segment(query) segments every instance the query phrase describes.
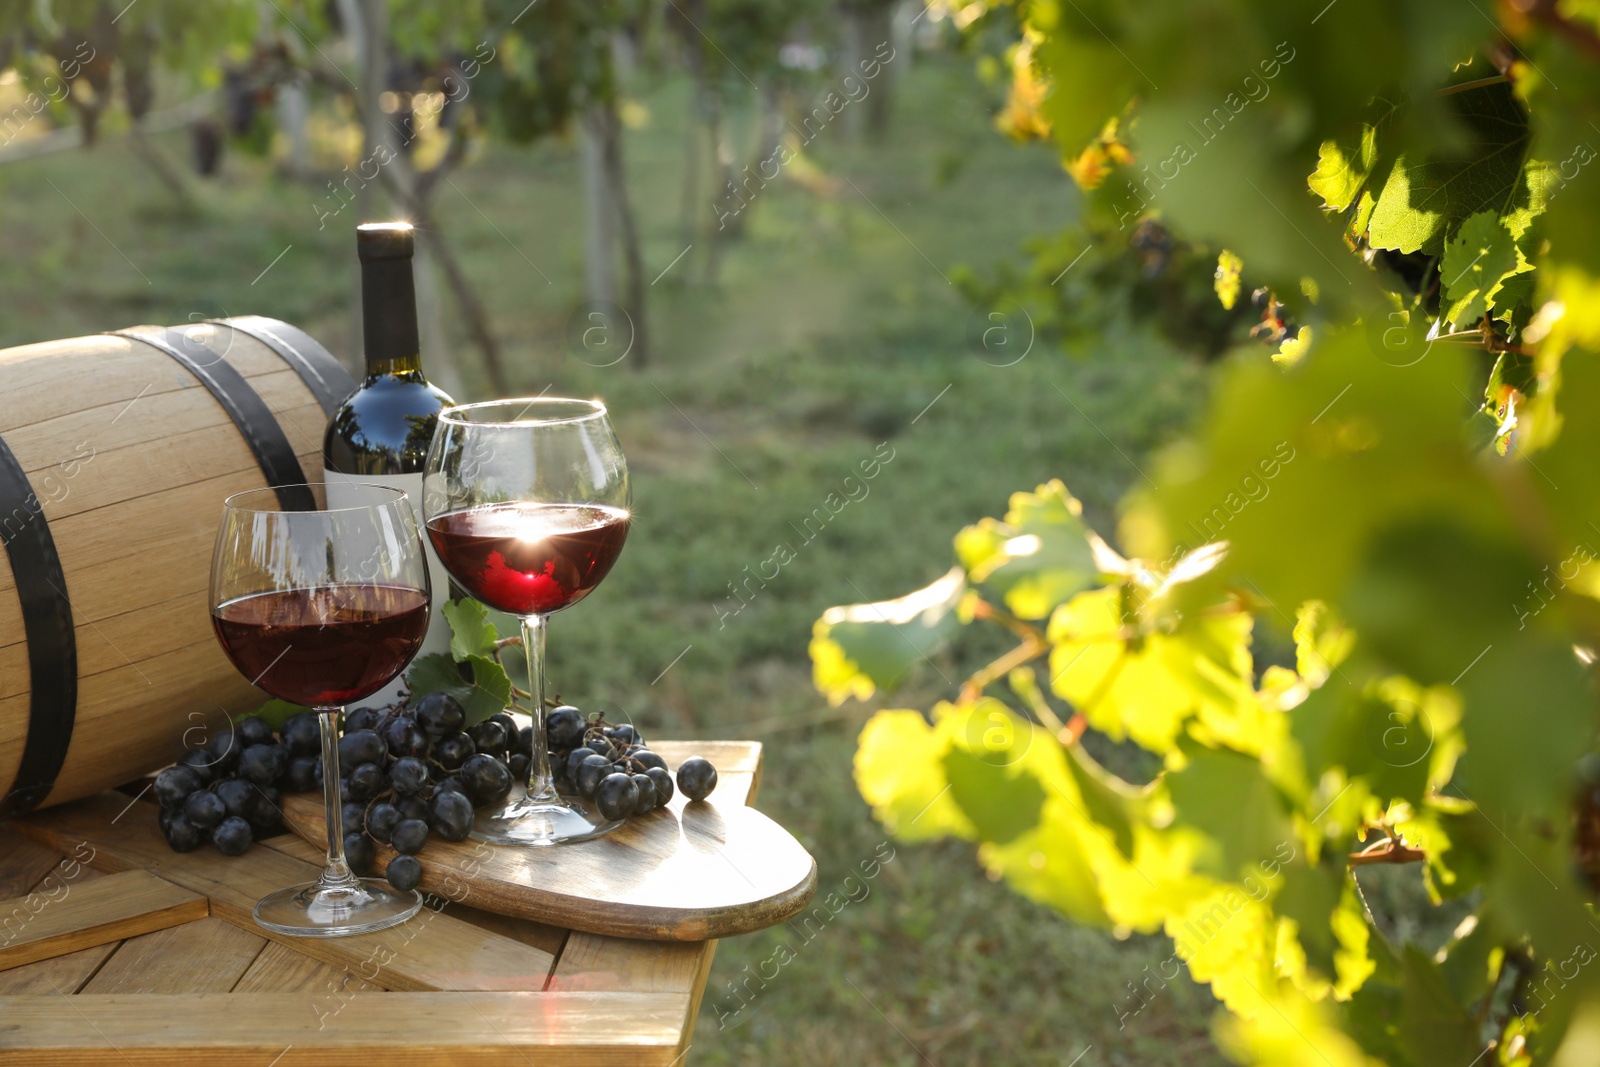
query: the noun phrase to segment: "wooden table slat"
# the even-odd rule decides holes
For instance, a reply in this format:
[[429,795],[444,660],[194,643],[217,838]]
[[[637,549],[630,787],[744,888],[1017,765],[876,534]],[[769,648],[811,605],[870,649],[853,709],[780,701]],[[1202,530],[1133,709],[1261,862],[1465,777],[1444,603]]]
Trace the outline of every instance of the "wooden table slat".
[[177,1011],[167,999],[143,995],[59,997],[0,997],[0,1018],[6,1021],[0,1044],[0,1064],[25,1063],[39,1067],[146,1064],[298,1067],[367,1057],[388,1067],[517,1065],[521,1067],[670,1067],[679,1060],[678,1044],[689,997],[681,994],[593,993],[390,993],[350,998],[336,1017],[319,1028],[304,993],[203,993],[183,998]]
[[32,910],[32,897],[0,901],[0,971],[63,954],[175,926],[205,917],[210,912],[206,898],[140,869],[85,881],[79,885],[63,884],[59,893],[39,898],[37,910]]
[[254,847],[245,856],[230,858],[205,848],[189,854],[175,854],[160,837],[153,814],[140,805],[114,826],[109,819],[127,806],[117,794],[103,794],[37,813],[16,826],[45,845],[88,840],[97,849],[95,864],[110,870],[144,869],[210,898],[213,915],[338,967],[350,966],[359,976],[395,990],[542,990],[555,958],[549,952],[506,938],[427,908],[405,924],[375,933],[335,938],[296,938],[267,932],[254,923],[253,906],[265,893],[315,879],[317,868],[269,848]]
[[365,980],[348,968],[339,968],[306,955],[284,944],[269,942],[231,990],[238,993],[311,992],[339,996],[347,993],[383,991],[383,987]]
[[25,965],[0,973],[0,995],[68,995],[76,992],[94,975],[122,943],[113,942]]
[[0,831],[0,895],[6,898],[25,895],[32,891],[64,859],[61,854],[15,833],[9,826]]
[[139,994],[195,994],[231,989],[251,966],[266,944],[264,939],[216,918],[207,917],[190,923],[127,939],[82,989],[80,995]]

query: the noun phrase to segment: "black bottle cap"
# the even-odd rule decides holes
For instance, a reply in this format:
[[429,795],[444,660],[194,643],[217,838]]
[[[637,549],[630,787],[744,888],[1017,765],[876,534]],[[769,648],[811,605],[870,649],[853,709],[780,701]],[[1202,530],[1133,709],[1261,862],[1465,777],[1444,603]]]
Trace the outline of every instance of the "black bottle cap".
[[383,259],[412,259],[414,248],[414,230],[411,223],[402,221],[361,224],[357,226],[357,244],[359,257],[364,260]]

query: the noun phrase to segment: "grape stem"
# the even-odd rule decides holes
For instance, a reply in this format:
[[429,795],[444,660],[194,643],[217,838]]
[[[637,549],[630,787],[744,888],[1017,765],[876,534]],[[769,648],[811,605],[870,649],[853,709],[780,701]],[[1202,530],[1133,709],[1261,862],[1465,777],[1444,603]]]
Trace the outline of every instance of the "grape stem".
[[1408,847],[1396,837],[1388,837],[1348,856],[1349,865],[1353,867],[1368,864],[1395,864],[1426,861],[1427,851]]

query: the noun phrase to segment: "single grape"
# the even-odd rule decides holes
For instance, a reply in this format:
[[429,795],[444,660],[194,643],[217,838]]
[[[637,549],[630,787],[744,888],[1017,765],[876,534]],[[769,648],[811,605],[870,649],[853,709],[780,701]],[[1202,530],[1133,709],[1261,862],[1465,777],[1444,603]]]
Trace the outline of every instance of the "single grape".
[[248,822],[242,817],[230,815],[219,823],[210,833],[210,840],[220,853],[229,856],[238,856],[248,849],[253,840],[252,830]]
[[467,839],[472,828],[474,810],[471,801],[465,794],[457,792],[436,793],[430,804],[428,823],[433,832],[445,841],[462,841]]
[[713,765],[702,757],[694,756],[684,761],[678,769],[676,777],[678,789],[689,799],[695,801],[702,800],[712,792],[717,784],[717,773]]
[[390,754],[396,757],[420,756],[426,753],[429,742],[428,737],[414,719],[404,716],[393,719],[384,729],[383,736],[387,744]]
[[343,730],[345,734],[372,729],[380,719],[380,712],[376,709],[369,707],[361,707],[348,712],[344,716]]
[[624,745],[643,744],[642,734],[633,725],[624,723],[607,728],[604,733],[612,739]]
[[394,803],[405,819],[425,819],[427,814],[427,802],[420,796],[397,796]]
[[205,842],[209,835],[207,831],[192,824],[183,814],[176,811],[162,810],[158,818],[161,831],[171,848],[176,852],[185,853],[192,851]]
[[286,769],[288,760],[287,750],[277,743],[265,744],[254,744],[243,750],[238,765],[238,773],[259,786],[275,785]]
[[342,806],[342,821],[347,833],[352,830],[360,830],[364,825],[366,814],[366,806],[362,803],[346,800]]
[[177,766],[185,767],[197,774],[203,784],[210,784],[216,777],[211,761],[212,757],[206,749],[202,747],[185,753],[177,762]]
[[233,817],[246,818],[256,800],[256,790],[253,784],[242,779],[230,778],[217,783],[214,788],[216,795],[223,801],[228,815]]
[[552,748],[570,748],[582,744],[587,724],[581,712],[576,707],[565,705],[550,710],[547,714],[545,726],[548,745]]
[[476,748],[470,736],[465,733],[455,733],[436,742],[434,746],[433,757],[445,770],[454,770],[462,766],[468,758],[475,754]]
[[609,759],[616,750],[616,748],[607,737],[591,737],[586,743],[589,748],[596,753],[605,756]]
[[314,756],[293,756],[290,761],[285,776],[285,787],[291,792],[308,792],[321,788],[321,762]]
[[396,760],[389,769],[389,780],[396,792],[404,796],[420,795],[427,787],[429,780],[429,767],[424,761],[415,757],[407,756]]
[[211,766],[215,775],[220,776],[231,771],[237,763],[243,747],[237,740],[231,729],[224,729],[210,738],[206,748],[211,757]]
[[477,752],[498,756],[503,754],[507,746],[507,737],[505,729],[499,722],[489,719],[475,725],[468,733]]
[[[533,726],[524,726],[515,732],[511,749],[514,754],[526,754],[531,756],[533,730]],[[549,746],[552,750],[558,747],[568,747],[566,746]]]
[[519,726],[515,718],[505,711],[490,716],[488,720],[500,724],[505,733],[508,746],[514,749],[519,732]]
[[386,878],[393,888],[401,892],[413,891],[419,885],[422,873],[420,862],[412,855],[400,854],[390,860],[386,869]]
[[343,839],[345,856],[348,865],[353,872],[359,875],[369,875],[374,869],[376,862],[376,848],[372,839],[367,835],[358,831],[347,831]]
[[574,778],[574,784],[579,795],[585,798],[593,798],[600,781],[606,776],[614,772],[613,766],[609,760],[598,754],[592,754],[579,763]]
[[266,836],[282,827],[281,793],[275,786],[256,786],[257,794],[245,818],[257,832],[257,838]]
[[371,730],[359,730],[354,732],[348,732],[339,740],[338,753],[341,766],[348,768],[364,763],[377,763],[383,761],[388,753],[387,746],[377,733]]
[[344,795],[349,800],[364,803],[375,797],[388,788],[388,779],[382,767],[375,763],[363,763],[351,769],[346,783]]
[[403,816],[398,807],[386,801],[380,801],[367,810],[365,817],[365,830],[375,841],[388,843],[395,826],[402,820]]
[[174,766],[161,771],[155,779],[154,791],[161,807],[176,810],[181,808],[189,796],[202,787],[203,783],[199,775],[188,767]]
[[526,782],[532,757],[524,753],[515,753],[508,758],[507,765],[513,780],[517,782]]
[[567,756],[565,762],[565,773],[567,780],[575,786],[577,767],[590,756],[596,754],[585,745],[572,750]]
[[511,774],[506,765],[490,755],[480,753],[472,756],[462,765],[460,776],[469,796],[476,806],[483,806],[500,800],[510,791],[512,784]]
[[612,773],[601,779],[594,793],[594,800],[599,813],[608,820],[621,820],[632,814],[638,802],[638,786],[632,777],[624,773]]
[[416,720],[429,735],[436,738],[461,730],[466,718],[464,709],[454,697],[446,693],[434,692],[423,696],[415,705]]
[[641,746],[630,750],[629,755],[635,762],[647,770],[653,768],[667,770],[667,764],[661,756],[647,748]]
[[427,841],[429,830],[427,823],[421,818],[408,818],[400,821],[393,829],[389,843],[397,852],[411,854],[421,850]]
[[225,805],[213,792],[202,790],[190,795],[182,807],[183,817],[198,830],[208,830],[220,823],[227,814]]
[[234,731],[244,748],[261,744],[273,744],[276,740],[272,727],[266,720],[255,714],[241,720],[234,726]]
[[659,795],[651,779],[645,773],[632,774],[631,779],[638,788],[638,799],[632,814],[637,816],[647,814],[659,805]]
[[434,797],[447,792],[453,792],[467,795],[465,787],[458,777],[450,776],[436,784],[433,790]]
[[654,784],[658,797],[658,806],[665,807],[673,798],[675,791],[672,775],[665,769],[660,767],[650,767],[644,774]]
[[311,712],[302,712],[291,716],[286,720],[281,731],[282,742],[289,750],[292,756],[315,756],[320,754],[320,726],[317,713]]

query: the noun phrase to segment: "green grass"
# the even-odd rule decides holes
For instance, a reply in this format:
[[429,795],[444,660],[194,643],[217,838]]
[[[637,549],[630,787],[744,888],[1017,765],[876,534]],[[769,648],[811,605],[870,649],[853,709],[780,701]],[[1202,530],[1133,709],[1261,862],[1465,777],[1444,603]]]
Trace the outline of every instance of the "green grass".
[[[811,687],[806,649],[812,622],[828,605],[900,595],[937,577],[952,563],[951,538],[961,525],[1004,510],[1009,492],[1061,476],[1105,532],[1150,448],[1173,435],[1203,384],[1200,370],[1145,334],[1077,345],[1093,354],[1075,361],[1040,346],[1009,368],[980,361],[973,338],[985,325],[945,279],[958,261],[982,268],[1014,253],[1021,239],[1071,221],[1069,184],[1047,151],[1016,149],[991,130],[988,108],[964,63],[922,64],[901,85],[893,135],[871,145],[825,130],[810,157],[836,184],[825,196],[783,179],[760,193],[716,288],[697,284],[698,248],[651,290],[655,351],[650,369],[589,367],[567,349],[567,322],[581,298],[581,208],[572,146],[492,147],[441,193],[438,210],[492,313],[520,390],[607,397],[634,474],[637,523],[618,569],[580,609],[555,618],[550,645],[553,685],[578,704],[624,709],[649,735],[758,738],[768,745],[761,804],[818,857],[821,893],[840,891],[884,840],[850,778],[855,735],[871,708],[828,709]],[[899,847],[866,889],[811,941],[787,926],[720,945],[690,1059],[703,1064],[920,1063],[1064,1064],[1092,1044],[1084,1064],[1219,1063],[1208,1036],[1209,993],[1175,985],[1119,1028],[1131,983],[1172,952],[1167,942],[1080,929],[985,878],[966,844]],[[0,169],[0,281],[9,297],[0,335],[3,345],[202,315],[258,313],[292,320],[348,356],[351,211],[317,230],[318,189],[274,179],[262,162],[233,157],[194,215],[177,214],[122,142]],[[639,90],[649,121],[629,134],[626,149],[651,277],[684,249],[679,220],[684,86],[671,81]],[[894,457],[813,541],[795,528],[881,446]],[[973,660],[942,658],[893,700],[922,708],[949,694]],[[796,557],[734,617],[728,587],[786,543]],[[447,327],[471,396],[488,391],[447,294]],[[794,956],[739,1014],[738,986],[783,946]]]

